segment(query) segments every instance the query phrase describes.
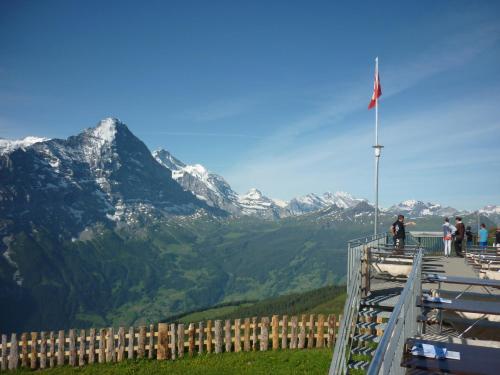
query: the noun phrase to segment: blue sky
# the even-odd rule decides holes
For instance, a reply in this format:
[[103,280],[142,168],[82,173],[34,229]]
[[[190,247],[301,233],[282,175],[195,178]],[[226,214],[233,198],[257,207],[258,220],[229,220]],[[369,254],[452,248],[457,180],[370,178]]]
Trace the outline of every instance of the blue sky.
[[19,138],[29,135],[65,138],[110,116],[119,118],[152,149],[164,147],[186,163],[199,163],[224,176],[238,193],[255,186],[269,196],[284,199],[312,192],[342,190],[373,200],[373,143],[374,111],[366,110],[373,89],[374,56],[379,56],[383,95],[380,102],[380,142],[385,146],[381,161],[381,204],[386,206],[410,197],[470,209],[500,202],[500,3],[496,1],[422,1],[411,4],[396,2],[369,2],[350,5],[328,1],[178,1],[2,1],[0,5],[0,137]]

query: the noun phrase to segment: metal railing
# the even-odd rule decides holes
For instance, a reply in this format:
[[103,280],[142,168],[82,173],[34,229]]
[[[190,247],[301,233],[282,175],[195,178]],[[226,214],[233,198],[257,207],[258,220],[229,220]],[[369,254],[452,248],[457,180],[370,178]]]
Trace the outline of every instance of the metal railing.
[[355,325],[361,300],[362,284],[362,280],[361,267],[364,250],[369,247],[378,246],[385,244],[387,240],[386,232],[381,234],[374,235],[349,241],[348,246],[347,292],[347,296],[342,319],[340,323],[337,339],[335,345],[334,353],[329,371],[329,375],[339,375],[347,373],[347,364],[350,348],[352,344],[352,338],[354,334]]
[[407,234],[407,243],[412,243],[420,247],[425,248],[427,254],[432,253],[442,253],[444,248],[443,241],[443,236],[442,232],[432,232],[428,231],[424,232],[420,231],[409,231]]
[[416,305],[417,298],[421,293],[421,274],[424,250],[420,248],[414,256],[412,269],[404,288],[392,313],[386,328],[367,371],[367,375],[388,375],[405,374],[406,369],[400,366],[402,356],[406,339],[416,335],[418,326],[417,319],[418,309]]

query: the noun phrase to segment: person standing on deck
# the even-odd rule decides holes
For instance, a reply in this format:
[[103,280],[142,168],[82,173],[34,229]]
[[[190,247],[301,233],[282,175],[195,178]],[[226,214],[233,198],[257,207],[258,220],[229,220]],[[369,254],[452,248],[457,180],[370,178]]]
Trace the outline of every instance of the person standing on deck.
[[390,230],[393,237],[394,245],[398,250],[400,250],[404,249],[405,243],[406,234],[405,230],[405,226],[410,225],[415,225],[415,223],[413,222],[404,223],[404,215],[399,214],[398,217],[397,221],[393,223]]
[[463,257],[462,252],[462,244],[464,239],[465,233],[465,227],[463,223],[462,222],[462,218],[457,216],[455,219],[455,225],[456,229],[455,234],[455,242],[454,244],[456,255],[460,257]]
[[481,223],[481,228],[479,231],[479,245],[482,250],[486,249],[488,241],[488,230],[486,229],[486,225],[483,223]]
[[465,234],[467,242],[467,249],[469,249],[472,247],[473,241],[473,233],[471,227],[472,226],[468,226],[467,225]]
[[497,226],[495,237],[495,246],[498,248],[500,248],[500,226]]
[[452,235],[455,230],[455,229],[449,222],[449,218],[447,217],[443,220],[445,221],[442,227],[443,231],[443,233],[444,253],[445,257],[449,257],[451,252],[451,249]]

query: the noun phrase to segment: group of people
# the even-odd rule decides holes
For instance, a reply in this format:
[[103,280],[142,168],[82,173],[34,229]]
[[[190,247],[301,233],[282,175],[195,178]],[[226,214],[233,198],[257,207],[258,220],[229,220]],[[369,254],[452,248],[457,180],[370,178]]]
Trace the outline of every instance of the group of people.
[[[444,223],[442,227],[443,233],[444,253],[446,257],[449,257],[451,252],[451,245],[453,239],[454,243],[455,252],[457,256],[463,257],[463,243],[465,238],[468,248],[472,247],[474,234],[470,226],[465,227],[460,216],[455,217],[455,225],[451,225],[447,216],[444,220]],[[481,223],[478,235],[478,244],[481,249],[486,249],[488,242],[488,231],[485,224]],[[496,247],[500,247],[500,225],[497,229],[494,242]]]
[[449,257],[451,253],[451,244],[453,239],[455,240],[454,244],[455,252],[457,256],[463,257],[462,250],[462,246],[464,238],[467,240],[467,245],[472,244],[472,239],[473,237],[470,225],[466,229],[462,222],[462,218],[457,216],[455,219],[455,225],[451,225],[447,216],[444,220],[444,223],[442,227],[443,233],[444,253],[445,257]]
[[[472,247],[474,235],[470,226],[465,227],[460,216],[456,216],[454,225],[450,224],[450,220],[446,216],[442,227],[443,233],[444,253],[445,257],[449,257],[451,253],[451,246],[453,240],[456,255],[463,258],[463,245],[465,240],[468,249]],[[394,243],[394,247],[399,250],[404,249],[406,234],[405,227],[411,225],[416,225],[416,222],[409,222],[405,223],[404,215],[398,215],[397,221],[393,223],[390,229]],[[488,244],[488,231],[485,224],[481,223],[478,235],[478,244],[481,249],[485,249]],[[500,226],[498,226],[495,234],[494,245],[500,249]]]

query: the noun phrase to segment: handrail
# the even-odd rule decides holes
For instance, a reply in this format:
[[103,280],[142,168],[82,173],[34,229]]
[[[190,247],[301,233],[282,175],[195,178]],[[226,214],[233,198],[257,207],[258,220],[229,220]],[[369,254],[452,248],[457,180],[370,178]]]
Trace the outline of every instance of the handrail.
[[392,313],[384,333],[376,350],[366,375],[395,374],[404,374],[406,370],[400,367],[400,361],[402,354],[404,341],[409,337],[415,335],[417,326],[416,317],[416,300],[421,291],[421,270],[424,250],[420,248],[414,258],[412,269],[404,288]]
[[344,308],[343,316],[340,324],[332,360],[329,371],[329,375],[339,375],[347,373],[347,354],[352,343],[351,339],[354,333],[355,325],[361,299],[361,259],[363,254],[363,250],[370,246],[376,246],[386,242],[386,233],[379,234],[353,240],[348,242],[348,258],[347,281],[347,299]]

